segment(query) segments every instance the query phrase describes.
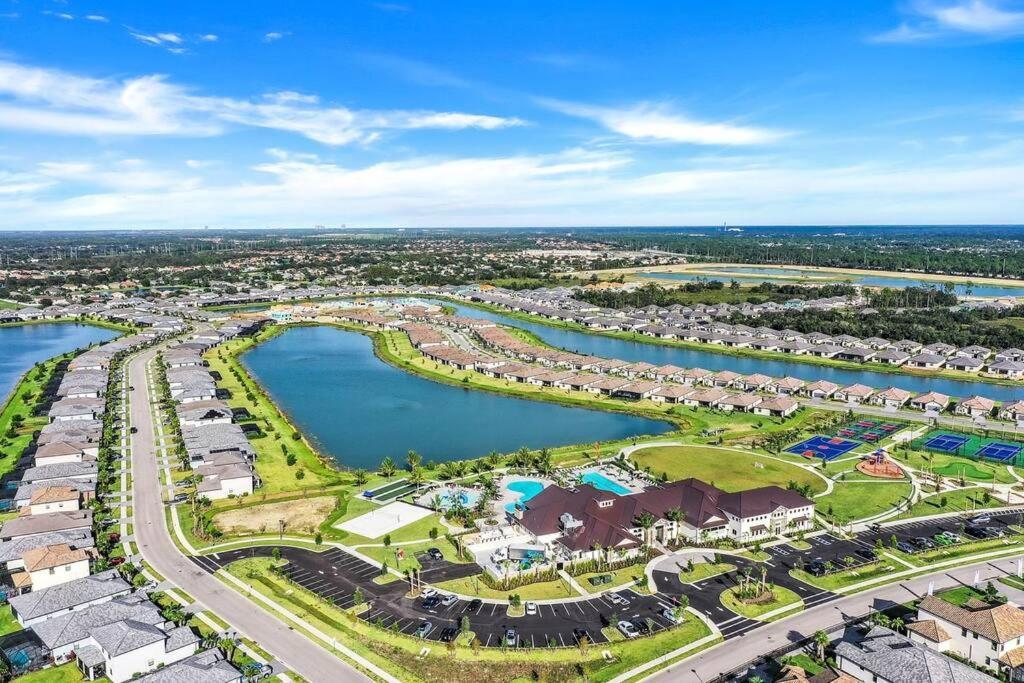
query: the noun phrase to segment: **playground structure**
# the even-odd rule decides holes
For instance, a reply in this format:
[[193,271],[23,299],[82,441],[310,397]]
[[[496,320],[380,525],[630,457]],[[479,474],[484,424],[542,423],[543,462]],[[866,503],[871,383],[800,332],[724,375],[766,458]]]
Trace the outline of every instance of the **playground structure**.
[[904,475],[903,471],[893,461],[889,459],[888,454],[884,449],[878,449],[857,463],[856,468],[859,472],[872,477],[891,479],[902,479]]

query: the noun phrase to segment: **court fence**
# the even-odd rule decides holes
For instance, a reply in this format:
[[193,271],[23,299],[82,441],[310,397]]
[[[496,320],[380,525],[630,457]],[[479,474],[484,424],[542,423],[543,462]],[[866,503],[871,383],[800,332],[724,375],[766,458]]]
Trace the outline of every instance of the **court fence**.
[[1024,443],[1005,434],[999,433],[986,433],[958,432],[947,430],[930,430],[923,435],[910,442],[910,447],[915,450],[965,457],[973,460],[1012,465],[1021,465],[1024,461]]

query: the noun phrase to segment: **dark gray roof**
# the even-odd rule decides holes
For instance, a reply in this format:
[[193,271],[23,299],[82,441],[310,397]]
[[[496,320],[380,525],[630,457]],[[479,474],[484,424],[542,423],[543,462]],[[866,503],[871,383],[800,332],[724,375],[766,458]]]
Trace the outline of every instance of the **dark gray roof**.
[[136,680],[148,683],[238,683],[241,679],[241,674],[215,650],[209,650],[189,657]]
[[995,683],[995,679],[977,670],[947,657],[888,629],[875,626],[858,642],[843,641],[836,646],[836,656],[847,660],[876,675],[881,679],[892,681],[913,681],[917,683]]
[[128,592],[130,588],[129,584],[119,577],[116,570],[107,570],[93,575],[10,598],[9,602],[21,620],[30,620],[70,609],[77,606]]

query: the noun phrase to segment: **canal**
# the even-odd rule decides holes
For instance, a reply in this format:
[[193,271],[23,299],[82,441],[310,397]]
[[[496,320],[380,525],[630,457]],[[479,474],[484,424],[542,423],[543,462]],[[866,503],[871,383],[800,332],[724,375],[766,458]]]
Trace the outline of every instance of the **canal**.
[[615,440],[643,434],[660,434],[674,429],[672,424],[624,414],[570,407],[497,395],[434,382],[391,366],[375,357],[371,340],[364,335],[331,327],[299,327],[290,329],[245,353],[241,361],[297,426],[314,441],[319,449],[347,467],[373,469],[388,455],[401,466],[409,449],[417,451],[424,459],[438,462],[482,456],[493,450],[507,453],[524,446],[532,449],[588,442]]
[[1000,401],[1012,401],[1024,397],[1024,388],[984,382],[881,372],[869,370],[851,370],[785,360],[773,360],[724,354],[694,349],[664,346],[581,332],[525,321],[505,315],[445,301],[432,302],[453,307],[458,315],[481,318],[528,330],[550,345],[586,355],[592,355],[632,362],[643,361],[658,365],[671,364],[686,368],[698,367],[714,371],[729,370],[743,374],[759,373],[776,377],[792,376],[809,381],[822,379],[834,382],[842,386],[858,383],[877,388],[895,386],[917,393],[935,391],[956,397],[966,397],[976,393]]
[[116,331],[91,325],[72,323],[46,323],[0,327],[0,401],[5,400],[22,375],[35,364],[73,350],[87,347],[91,344],[105,342],[119,335]]
[[[810,282],[819,282],[824,278],[870,287],[900,288],[933,286],[942,289],[943,281],[905,277],[859,274],[839,273],[792,268],[760,268],[752,266],[743,266],[719,269],[709,266],[709,274],[696,272],[637,272],[637,276],[642,278],[685,281],[691,281],[699,279],[714,280],[722,280],[732,277],[738,280],[770,281],[782,283],[801,284],[794,277],[808,277]],[[993,297],[1017,297],[1024,296],[1024,282],[1018,285],[973,284],[954,283],[954,292],[960,296]],[[779,276],[788,276],[784,280]],[[712,270],[717,274],[710,274]]]

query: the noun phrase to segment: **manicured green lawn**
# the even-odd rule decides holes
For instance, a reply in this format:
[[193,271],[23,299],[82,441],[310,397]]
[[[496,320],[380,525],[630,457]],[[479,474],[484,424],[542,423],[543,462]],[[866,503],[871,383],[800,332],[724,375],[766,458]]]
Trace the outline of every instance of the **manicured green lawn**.
[[580,597],[578,593],[574,590],[563,580],[533,583],[507,591],[497,591],[488,587],[475,577],[468,577],[441,582],[433,585],[437,588],[473,597],[507,600],[509,596],[518,594],[523,600],[542,600],[572,597]]
[[790,575],[803,582],[825,590],[833,591],[853,585],[888,574],[906,568],[891,561],[881,561],[865,567],[838,572],[820,577],[815,577],[807,572],[795,569],[790,571]]
[[[84,680],[82,675],[75,662],[70,662],[57,667],[52,667],[26,674],[15,679],[18,683],[76,683]],[[102,681],[109,681],[105,677],[97,680]]]
[[789,665],[797,666],[803,669],[808,675],[812,676],[817,674],[824,670],[824,666],[816,661],[806,654],[802,653],[790,656],[783,658],[782,663]]
[[984,601],[986,595],[970,586],[961,586],[956,588],[936,593],[935,595],[945,601],[957,606],[964,606],[970,599],[976,599]]
[[[458,556],[455,546],[443,537],[407,545],[385,547],[377,546],[357,546],[358,552],[380,562],[387,562],[388,566],[402,571],[408,568],[420,568],[421,564],[415,557],[433,547],[438,548],[443,554],[446,560],[457,563],[465,563]],[[402,560],[397,559],[400,553],[405,554]]]
[[703,580],[707,578],[732,571],[736,569],[735,565],[727,563],[716,563],[706,562],[704,563],[695,563],[692,571],[687,571],[685,567],[679,571],[679,578],[682,583],[695,583]]
[[[588,573],[574,577],[575,581],[589,593],[599,593],[609,589],[634,584],[638,592],[648,593],[646,575],[644,571],[644,565],[635,565],[611,571]],[[589,579],[600,575],[611,574],[612,578],[611,582],[594,585],[590,583]]]
[[963,489],[944,491],[920,500],[900,517],[911,517],[924,516],[943,513],[969,511],[974,509],[1005,506],[1006,502],[988,494],[988,489],[981,487],[973,487]]
[[0,607],[0,636],[22,630],[22,628],[13,615],[11,606],[7,604]]
[[900,449],[894,449],[892,453],[896,460],[917,470],[924,471],[929,470],[954,479],[963,474],[966,480],[983,482],[1010,483],[1016,481],[1006,468],[1005,464],[998,464],[975,461],[965,457],[936,453],[928,453],[920,451],[904,451]]
[[829,510],[831,506],[831,517],[847,522],[869,517],[889,510],[910,494],[911,488],[910,483],[903,481],[886,482],[878,481],[874,482],[836,482],[833,492],[828,495],[813,499],[818,513],[830,518]]
[[726,491],[731,492],[772,485],[786,487],[790,481],[809,486],[813,492],[825,491],[826,484],[820,477],[797,466],[755,454],[737,450],[711,446],[687,445],[644,448],[634,452],[631,457],[641,468],[649,467],[655,474],[666,473],[671,482],[692,477],[711,483]]
[[801,598],[794,592],[780,586],[772,586],[771,590],[774,597],[773,601],[763,604],[745,604],[736,597],[737,588],[731,588],[722,592],[721,601],[724,606],[735,613],[749,618],[756,619],[767,613],[789,605],[795,605],[802,602]]

